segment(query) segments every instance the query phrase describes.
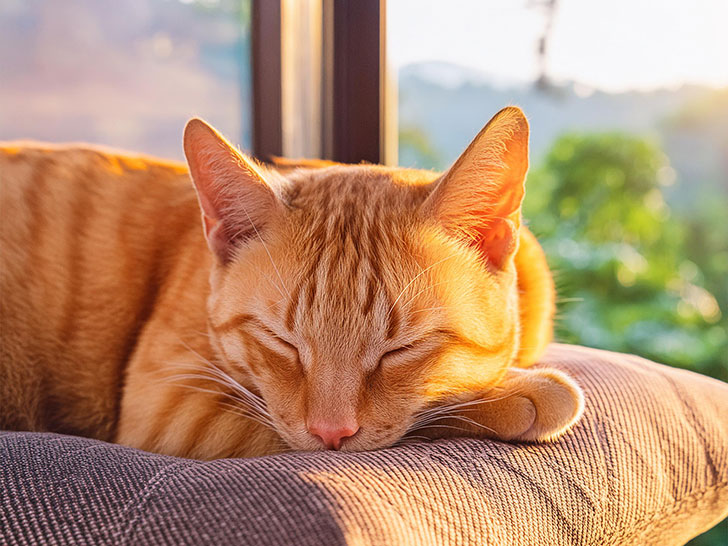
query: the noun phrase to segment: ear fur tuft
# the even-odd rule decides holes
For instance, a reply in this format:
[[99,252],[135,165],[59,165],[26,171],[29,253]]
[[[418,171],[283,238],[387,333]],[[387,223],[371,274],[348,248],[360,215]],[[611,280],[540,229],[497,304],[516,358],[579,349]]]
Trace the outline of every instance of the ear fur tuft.
[[195,118],[187,123],[184,133],[184,149],[202,213],[203,227],[208,245],[220,262],[224,264],[230,261],[237,247],[246,240],[262,230],[278,207],[279,202],[272,188],[264,178],[262,169],[255,161],[239,152],[217,131],[202,120]]
[[480,132],[449,170],[440,178],[425,205],[428,214],[432,214],[447,232],[476,246],[493,267],[502,268],[508,258],[516,253],[521,222],[520,211],[524,193],[524,183],[528,165],[528,147],[529,129],[527,120],[520,108],[508,107],[496,114]]

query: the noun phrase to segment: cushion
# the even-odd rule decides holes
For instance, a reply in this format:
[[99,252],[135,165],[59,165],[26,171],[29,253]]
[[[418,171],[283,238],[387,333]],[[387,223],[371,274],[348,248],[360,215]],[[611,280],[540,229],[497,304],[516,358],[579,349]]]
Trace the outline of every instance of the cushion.
[[637,357],[565,345],[553,345],[540,365],[561,369],[572,375],[586,391],[586,415],[570,434],[551,444],[511,444],[488,440],[459,439],[413,444],[366,453],[318,452],[204,462],[159,455],[87,439],[53,434],[0,432],[0,534],[8,544],[283,544],[310,545],[363,544],[662,545],[682,544],[728,516],[728,385],[697,374],[653,363]]

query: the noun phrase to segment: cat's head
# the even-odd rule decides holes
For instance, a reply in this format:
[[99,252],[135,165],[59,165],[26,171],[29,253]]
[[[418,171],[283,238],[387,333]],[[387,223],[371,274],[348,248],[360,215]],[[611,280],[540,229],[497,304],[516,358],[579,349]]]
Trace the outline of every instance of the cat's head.
[[528,123],[520,110],[512,107],[498,112],[445,174],[369,165],[326,165],[316,168],[266,168],[240,153],[202,120],[190,120],[185,132],[185,150],[200,203],[206,240],[214,256],[208,319],[216,348],[231,373],[244,374],[246,381],[262,395],[280,436],[294,448],[362,450],[390,445],[405,433],[417,412],[436,401],[496,382],[519,350],[518,296],[513,258],[518,246],[524,183],[528,162]]

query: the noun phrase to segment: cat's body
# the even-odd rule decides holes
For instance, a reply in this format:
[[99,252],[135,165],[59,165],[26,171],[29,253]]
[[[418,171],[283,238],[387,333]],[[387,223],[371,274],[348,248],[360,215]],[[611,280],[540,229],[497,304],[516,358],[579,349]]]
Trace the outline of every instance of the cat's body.
[[[0,156],[2,191],[2,362],[3,377],[16,378],[0,382],[0,398],[3,404],[2,425],[54,430],[112,440],[116,426],[127,364],[133,360],[150,321],[161,320],[174,277],[183,275],[190,288],[181,295],[177,289],[177,310],[204,308],[208,282],[205,267],[211,261],[199,228],[197,202],[185,166],[82,147],[49,147],[31,144],[20,147],[3,146]],[[202,319],[191,326],[205,332],[204,313],[188,313]],[[170,309],[173,319],[181,316]]]
[[[533,363],[550,339],[554,297],[550,273],[538,243],[519,221],[514,251],[504,250],[503,273],[493,274],[484,304],[508,310],[510,318],[492,322],[485,330],[476,321],[453,317],[448,308],[472,306],[447,283],[477,284],[478,265],[432,227],[414,227],[415,213],[430,205],[438,174],[372,166],[334,166],[253,170],[236,159],[231,168],[247,168],[245,174],[273,180],[274,193],[255,186],[241,198],[252,207],[236,211],[236,232],[220,229],[228,209],[213,207],[200,160],[225,168],[217,147],[195,152],[194,143],[208,135],[187,135],[187,153],[197,185],[197,195],[184,165],[86,147],[60,147],[14,143],[0,146],[0,242],[2,250],[0,276],[0,428],[55,431],[119,442],[154,451],[201,458],[261,455],[292,447],[359,449],[391,444],[412,427],[418,413],[439,401],[460,401],[501,392],[523,392],[524,377],[508,369]],[[478,427],[498,428],[497,437],[535,439],[553,436],[572,424],[582,409],[578,391],[560,375],[539,375],[560,397],[573,393],[568,410],[556,410],[559,423],[525,434],[535,428],[533,406],[540,406],[532,395],[521,412],[514,395],[485,405],[486,418],[468,412],[461,434],[478,434]],[[471,370],[443,368],[443,362],[466,362],[469,354],[487,363]],[[429,437],[449,435],[448,430],[421,420]],[[205,235],[199,225],[200,205],[204,213]],[[215,171],[216,181],[229,175]]]

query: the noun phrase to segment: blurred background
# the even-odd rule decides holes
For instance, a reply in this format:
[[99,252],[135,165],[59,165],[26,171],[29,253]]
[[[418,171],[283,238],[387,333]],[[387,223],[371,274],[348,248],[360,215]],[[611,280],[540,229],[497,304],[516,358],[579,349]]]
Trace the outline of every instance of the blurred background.
[[[383,161],[428,169],[445,170],[496,110],[510,103],[522,106],[532,122],[531,169],[528,177],[525,218],[544,246],[556,275],[560,298],[557,337],[561,341],[632,353],[728,381],[728,74],[728,4],[723,0],[454,0],[391,0],[381,3],[383,72],[390,101],[382,124],[392,128]],[[181,159],[181,129],[189,116],[201,115],[244,149],[254,149],[254,73],[266,75],[267,64],[256,72],[251,67],[251,0],[3,0],[0,4],[0,139],[32,138],[53,141],[87,141]],[[303,57],[294,80],[316,82],[312,94],[327,86],[318,65]],[[311,22],[310,2],[300,1],[285,26],[298,36],[297,20]],[[690,544],[726,544],[726,522]],[[326,155],[326,145],[309,147],[305,130],[300,155]],[[305,109],[300,85],[282,108]]]
[[94,142],[157,155],[182,159],[181,132],[187,119],[195,114],[209,119],[221,131],[246,147],[250,148],[250,28],[249,3],[232,1],[130,0],[1,0],[0,5],[0,139],[32,138],[59,142],[78,141]]
[[391,55],[399,80],[399,163],[445,170],[491,114],[507,103],[523,107],[531,122],[531,166],[524,215],[545,248],[555,272],[561,301],[557,335],[563,341],[633,353],[728,380],[728,35],[723,24],[728,20],[728,4],[723,0],[653,2],[649,0],[598,0],[460,1],[456,11],[449,2],[414,0],[389,1],[388,37]]

